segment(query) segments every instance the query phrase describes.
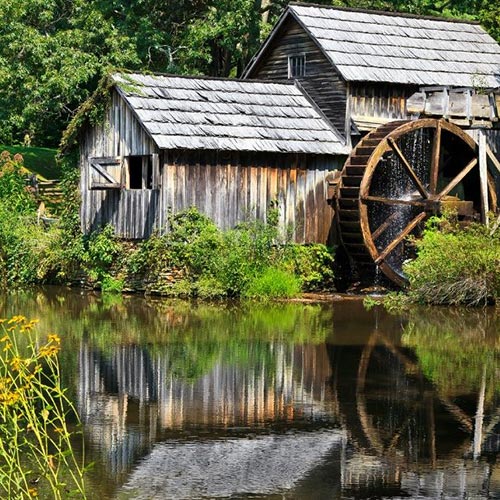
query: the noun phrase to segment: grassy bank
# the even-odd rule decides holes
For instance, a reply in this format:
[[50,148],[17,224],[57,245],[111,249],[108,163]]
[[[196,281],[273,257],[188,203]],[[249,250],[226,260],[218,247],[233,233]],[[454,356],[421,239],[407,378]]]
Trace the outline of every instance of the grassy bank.
[[55,149],[19,146],[4,146],[0,145],[0,151],[7,151],[13,156],[17,154],[21,154],[23,158],[23,163],[26,169],[35,174],[42,180],[46,180],[59,179],[61,174],[60,167],[57,165],[56,160],[57,150]]

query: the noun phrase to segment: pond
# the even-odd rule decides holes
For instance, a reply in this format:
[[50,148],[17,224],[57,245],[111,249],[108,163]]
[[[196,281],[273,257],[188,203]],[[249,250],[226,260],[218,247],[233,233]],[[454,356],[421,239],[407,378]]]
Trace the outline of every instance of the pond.
[[359,299],[319,304],[212,304],[100,295],[58,288],[4,294],[0,299],[1,317],[20,314],[40,320],[40,332],[57,332],[62,338],[61,357],[64,381],[83,419],[86,458],[95,462],[88,479],[90,498],[144,499],[245,498],[282,499],[414,498],[425,499],[448,498],[500,499],[500,316],[490,309],[470,310],[431,308],[417,308],[403,315],[391,315],[378,308],[367,312]]

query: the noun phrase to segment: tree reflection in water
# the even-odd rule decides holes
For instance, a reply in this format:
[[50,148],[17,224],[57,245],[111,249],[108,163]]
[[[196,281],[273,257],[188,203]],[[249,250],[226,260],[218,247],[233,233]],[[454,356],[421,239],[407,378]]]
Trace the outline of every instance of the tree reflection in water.
[[403,316],[391,316],[379,310],[365,312],[359,302],[317,305],[216,306],[122,298],[109,302],[97,296],[66,293],[38,293],[4,298],[3,309],[40,317],[44,326],[63,335],[65,373],[81,409],[91,456],[100,463],[94,470],[94,487],[101,497],[139,498],[240,497],[258,493],[262,499],[279,495],[289,498],[438,498],[494,498],[500,488],[500,470],[495,461],[500,450],[499,317],[487,310],[416,309]]

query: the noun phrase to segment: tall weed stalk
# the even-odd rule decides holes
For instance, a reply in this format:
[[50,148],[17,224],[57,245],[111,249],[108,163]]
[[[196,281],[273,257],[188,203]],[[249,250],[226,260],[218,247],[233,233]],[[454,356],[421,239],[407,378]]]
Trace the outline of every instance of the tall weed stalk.
[[60,348],[60,338],[55,334],[50,334],[43,341],[36,331],[36,320],[28,321],[24,316],[15,316],[10,319],[0,319],[2,335],[0,339],[0,498],[21,499],[39,496],[45,498],[61,499],[71,497],[86,498],[84,483],[85,468],[75,455],[72,444],[75,433],[68,424],[72,418],[79,425],[76,409],[61,385],[61,376],[58,355]]

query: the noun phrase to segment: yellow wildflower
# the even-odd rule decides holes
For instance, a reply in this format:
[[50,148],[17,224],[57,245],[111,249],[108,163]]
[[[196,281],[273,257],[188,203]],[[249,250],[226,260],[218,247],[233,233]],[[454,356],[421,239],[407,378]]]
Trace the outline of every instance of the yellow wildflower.
[[19,371],[22,361],[20,357],[14,356],[10,363],[10,364],[13,370],[15,371]]
[[21,332],[29,331],[33,329],[34,327],[39,321],[38,319],[33,319],[23,324],[20,329]]
[[52,333],[48,335],[48,341],[49,343],[52,342],[59,344],[61,341],[60,337],[56,334]]
[[4,342],[9,340],[10,338],[8,335],[4,335],[1,339],[0,337],[0,342]]
[[8,322],[8,324],[12,324],[14,323],[16,324],[21,323],[26,321],[26,317],[21,315],[15,315],[17,316],[13,316]]
[[52,345],[43,346],[39,351],[39,356],[42,357],[50,357],[56,355],[59,351],[60,349],[58,345],[56,345],[50,344]]
[[19,399],[19,394],[15,392],[7,391],[5,391],[0,393],[0,402],[8,406],[15,404]]
[[31,497],[36,497],[38,496],[38,492],[37,492],[36,488],[29,488],[29,490],[28,491]]
[[5,352],[11,349],[12,345],[10,342],[8,342],[4,345],[6,346],[3,348],[4,353]]

